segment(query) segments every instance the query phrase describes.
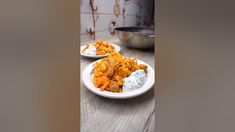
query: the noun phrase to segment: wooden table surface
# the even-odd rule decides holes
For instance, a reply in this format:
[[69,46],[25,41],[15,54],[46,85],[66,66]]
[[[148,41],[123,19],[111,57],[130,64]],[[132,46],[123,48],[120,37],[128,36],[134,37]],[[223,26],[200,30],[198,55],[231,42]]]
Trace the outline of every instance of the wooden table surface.
[[[155,110],[154,91],[154,87],[146,93],[140,96],[131,99],[127,99],[121,100],[104,98],[94,94],[87,89],[81,81],[81,102],[80,106],[81,110],[81,132],[154,132]],[[123,56],[134,57],[143,61],[147,63],[154,68],[154,51],[144,51],[133,49],[128,48],[121,46],[120,42],[115,38],[111,38],[113,39],[108,39],[109,41],[119,45],[121,48],[121,52]],[[96,59],[92,59],[81,57],[81,73],[83,72],[84,68],[94,61]]]

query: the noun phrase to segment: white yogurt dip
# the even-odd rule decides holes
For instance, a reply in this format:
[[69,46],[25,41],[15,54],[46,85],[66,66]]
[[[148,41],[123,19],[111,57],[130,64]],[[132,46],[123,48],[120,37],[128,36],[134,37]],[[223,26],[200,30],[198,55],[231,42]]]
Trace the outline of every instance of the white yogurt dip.
[[146,74],[144,70],[137,70],[133,72],[129,75],[129,76],[123,79],[123,92],[126,92],[138,89],[142,87],[145,83],[147,79]]
[[90,44],[88,48],[84,51],[85,54],[90,55],[96,55],[96,50],[95,46],[94,46]]

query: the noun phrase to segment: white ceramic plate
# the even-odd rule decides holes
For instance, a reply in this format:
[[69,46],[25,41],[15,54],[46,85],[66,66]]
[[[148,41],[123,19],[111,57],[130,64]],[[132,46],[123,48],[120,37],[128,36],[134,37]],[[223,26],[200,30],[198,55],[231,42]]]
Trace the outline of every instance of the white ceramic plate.
[[[82,45],[80,48],[80,52],[82,56],[92,58],[98,58],[96,59],[101,58],[103,58],[108,56],[110,54],[100,55],[91,55],[83,53],[82,51],[85,47],[85,45]],[[120,52],[121,48],[117,45],[109,42],[112,46],[114,46],[116,52]],[[89,42],[89,44],[93,44],[95,42]]]
[[94,93],[101,96],[109,98],[118,99],[123,99],[132,98],[141,95],[145,93],[153,87],[155,79],[154,78],[155,73],[154,72],[153,68],[144,62],[139,60],[137,60],[137,63],[140,64],[144,64],[148,66],[147,73],[147,79],[145,84],[140,88],[132,91],[119,93],[112,92],[106,91],[101,91],[99,88],[95,87],[93,82],[92,75],[93,70],[95,62],[99,61],[101,60],[98,60],[94,62],[87,66],[83,72],[82,78],[83,80],[83,82],[88,89],[89,90]]

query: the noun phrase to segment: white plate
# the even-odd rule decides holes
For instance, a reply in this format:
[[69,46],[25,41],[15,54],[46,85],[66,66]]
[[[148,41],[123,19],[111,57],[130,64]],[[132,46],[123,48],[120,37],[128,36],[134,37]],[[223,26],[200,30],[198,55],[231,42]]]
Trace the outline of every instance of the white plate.
[[99,60],[96,61],[87,66],[83,72],[82,78],[83,82],[88,89],[89,90],[94,93],[101,96],[109,98],[118,99],[123,99],[132,98],[141,95],[145,93],[153,87],[155,79],[154,78],[155,73],[154,72],[153,68],[147,64],[142,61],[138,60],[137,61],[138,64],[144,64],[148,66],[147,73],[147,79],[145,83],[141,88],[131,91],[119,93],[112,92],[106,91],[101,91],[99,88],[95,87],[93,81],[92,76],[92,72],[94,68],[94,64],[98,61],[101,61]]
[[[92,58],[103,58],[108,56],[110,54],[100,55],[91,55],[85,54],[81,51],[85,48],[85,45],[82,45],[80,48],[80,52],[82,56]],[[109,42],[113,47],[114,45],[115,50],[114,48],[115,52],[120,52],[121,48],[117,45]],[[90,42],[89,44],[94,44],[94,42]]]

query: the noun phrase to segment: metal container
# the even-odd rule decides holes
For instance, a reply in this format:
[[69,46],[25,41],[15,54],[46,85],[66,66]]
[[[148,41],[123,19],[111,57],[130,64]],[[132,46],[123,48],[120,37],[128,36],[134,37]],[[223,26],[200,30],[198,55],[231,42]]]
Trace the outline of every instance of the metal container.
[[119,27],[114,29],[116,30],[115,31],[116,35],[121,42],[121,43],[127,47],[135,48],[140,49],[142,49],[153,48],[154,46],[155,39],[154,30],[153,28],[145,27]]

